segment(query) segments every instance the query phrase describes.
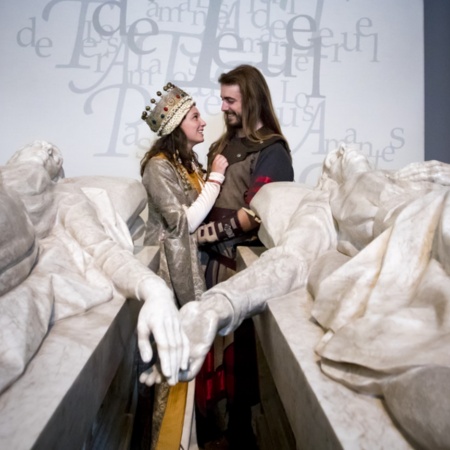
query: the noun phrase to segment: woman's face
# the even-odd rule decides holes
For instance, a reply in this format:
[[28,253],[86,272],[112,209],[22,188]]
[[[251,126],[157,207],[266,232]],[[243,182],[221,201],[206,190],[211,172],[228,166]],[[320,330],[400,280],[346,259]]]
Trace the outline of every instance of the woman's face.
[[204,128],[206,125],[205,121],[201,117],[198,108],[194,105],[190,109],[180,125],[180,127],[186,136],[188,143],[189,149],[192,149],[193,146],[204,141]]

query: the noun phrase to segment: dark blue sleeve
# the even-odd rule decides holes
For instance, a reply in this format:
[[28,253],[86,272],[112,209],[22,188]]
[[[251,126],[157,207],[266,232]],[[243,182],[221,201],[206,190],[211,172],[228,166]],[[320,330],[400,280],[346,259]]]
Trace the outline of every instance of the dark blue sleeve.
[[283,144],[278,141],[262,150],[257,161],[251,178],[251,182],[249,188],[244,197],[247,204],[249,204],[252,199],[262,186],[270,182],[287,181],[294,181],[294,173],[290,154]]

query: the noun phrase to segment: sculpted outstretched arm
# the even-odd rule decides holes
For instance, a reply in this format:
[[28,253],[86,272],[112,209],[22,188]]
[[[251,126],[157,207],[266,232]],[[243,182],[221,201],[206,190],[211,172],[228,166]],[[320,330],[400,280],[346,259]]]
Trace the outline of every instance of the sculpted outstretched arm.
[[[138,320],[138,343],[142,358],[146,363],[152,359],[153,351],[149,341],[152,336],[155,341],[162,374],[170,384],[176,384],[178,380],[178,373],[180,369],[184,369],[187,365],[189,343],[181,328],[178,311],[176,307],[173,294],[164,281],[138,260],[129,249],[123,247],[108,235],[99,221],[95,209],[83,194],[76,195],[69,191],[69,195],[61,195],[58,218],[66,231],[72,235],[95,261],[96,265],[102,269],[110,278],[119,292],[127,298],[136,298],[144,302]],[[145,381],[150,384],[150,379]]]
[[182,326],[190,342],[189,371],[180,374],[180,380],[190,380],[196,376],[217,334],[226,335],[235,330],[244,319],[260,313],[266,308],[268,299],[279,297],[301,286],[306,280],[308,265],[293,252],[287,252],[282,248],[273,248],[264,253],[261,258],[244,271],[238,273],[228,280],[217,285],[203,294],[200,302],[190,302],[183,306],[180,311]]
[[180,312],[183,328],[190,342],[189,370],[180,375],[180,379],[186,380],[193,379],[199,370],[216,334],[226,335],[237,328],[244,319],[260,313],[266,308],[268,300],[280,297],[305,285],[311,265],[322,253],[336,246],[336,233],[329,206],[327,193],[313,192],[306,196],[291,219],[289,228],[284,234],[278,246],[265,251],[261,257],[245,270],[236,274],[225,282],[220,283],[203,294],[200,302],[191,302],[182,307]]

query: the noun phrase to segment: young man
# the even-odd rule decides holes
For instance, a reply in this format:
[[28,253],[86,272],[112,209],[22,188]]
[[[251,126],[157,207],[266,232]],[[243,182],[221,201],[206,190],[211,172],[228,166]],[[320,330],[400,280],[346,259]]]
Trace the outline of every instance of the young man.
[[273,107],[271,96],[267,83],[259,70],[249,65],[241,65],[227,73],[223,73],[219,78],[226,131],[211,147],[208,157],[209,164],[217,154],[222,154],[227,158],[229,165],[225,182],[212,210],[207,218],[209,222],[198,229],[197,235],[200,244],[205,244],[205,249],[211,258],[207,272],[207,282],[209,288],[225,278],[221,265],[235,270],[235,247],[256,238],[258,225],[249,208],[250,201],[263,185],[275,181],[292,181],[294,176],[290,152],[287,141],[283,135]]
[[[218,77],[221,87],[222,109],[227,130],[211,147],[208,157],[208,167],[216,155],[221,154],[228,160],[227,178],[205,224],[197,229],[198,242],[209,256],[206,273],[207,289],[233,275],[236,268],[236,245],[260,245],[257,238],[258,224],[249,207],[250,201],[264,184],[276,181],[293,181],[293,169],[290,151],[275,114],[268,85],[259,70],[249,65],[242,65]],[[211,407],[220,398],[227,397],[228,420],[227,437],[232,449],[257,449],[251,426],[251,406],[259,402],[259,395],[253,323],[250,318],[234,331],[234,345],[223,344],[223,355],[214,355],[211,349],[197,381],[197,407],[202,406],[197,416],[199,444],[209,439],[202,431],[210,431],[215,428],[207,418],[212,416]],[[215,378],[215,386],[219,385],[220,389],[212,395],[207,386]],[[217,367],[218,359],[224,362]]]

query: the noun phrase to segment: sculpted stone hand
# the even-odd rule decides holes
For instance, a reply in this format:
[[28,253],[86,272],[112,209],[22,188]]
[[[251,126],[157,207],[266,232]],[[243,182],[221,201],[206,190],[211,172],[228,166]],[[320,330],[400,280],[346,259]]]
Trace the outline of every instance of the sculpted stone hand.
[[[149,373],[143,375],[144,383],[151,384],[165,380],[172,385],[177,384],[179,371],[187,368],[189,352],[189,342],[182,329],[173,293],[162,279],[134,257],[131,239],[125,224],[111,205],[99,194],[98,189],[84,188],[74,183],[59,181],[63,174],[61,153],[58,148],[44,141],[36,141],[17,152],[0,171],[1,185],[18,197],[26,215],[22,219],[30,219],[19,230],[24,237],[19,243],[26,251],[18,252],[33,255],[34,238],[39,239],[39,265],[47,264],[41,272],[50,274],[46,296],[55,304],[53,318],[73,311],[79,312],[112,299],[117,293],[126,298],[136,298],[144,302],[138,321],[138,344],[143,360],[149,362],[154,354],[149,339],[154,340],[158,357],[157,366]],[[14,271],[0,278],[0,292],[6,292],[27,277],[34,260],[27,264],[22,264],[20,268],[24,273]],[[32,287],[42,292],[44,282]],[[11,201],[5,197],[6,207],[11,211]],[[12,261],[23,261],[15,256]],[[30,296],[30,304],[36,301]],[[36,350],[26,342],[26,346]],[[16,214],[15,221],[21,218]]]
[[189,339],[190,343],[189,365],[187,369],[180,372],[179,377],[179,381],[190,381],[197,375],[201,368],[204,360],[214,340],[215,336],[228,326],[232,319],[233,315],[233,310],[229,301],[225,298],[218,295],[204,301],[196,301],[190,302],[183,306],[180,311],[182,327]]
[[395,180],[414,181],[424,181],[439,184],[445,186],[450,186],[450,165],[436,160],[429,161],[412,163],[390,175],[390,178]]
[[150,362],[153,356],[153,351],[150,341],[152,335],[156,343],[158,358],[157,364],[140,375],[140,382],[150,385],[161,382],[165,378],[170,385],[175,385],[178,381],[178,374],[180,370],[186,370],[188,366],[189,342],[181,326],[179,319],[179,314],[173,300],[173,294],[163,281],[159,279],[142,280],[138,288],[137,297],[145,301],[139,314],[137,327],[139,351],[144,362]]
[[298,209],[290,219],[291,229],[280,238],[277,246],[268,250],[247,269],[234,275],[229,279],[218,284],[204,293],[199,302],[190,302],[180,309],[182,326],[190,341],[189,370],[179,375],[180,380],[189,380],[195,377],[199,370],[216,334],[225,335],[236,329],[244,319],[260,313],[264,310],[269,299],[278,297],[305,285],[311,263],[321,254],[336,245],[336,233],[328,206],[329,198],[328,193],[306,191]]

